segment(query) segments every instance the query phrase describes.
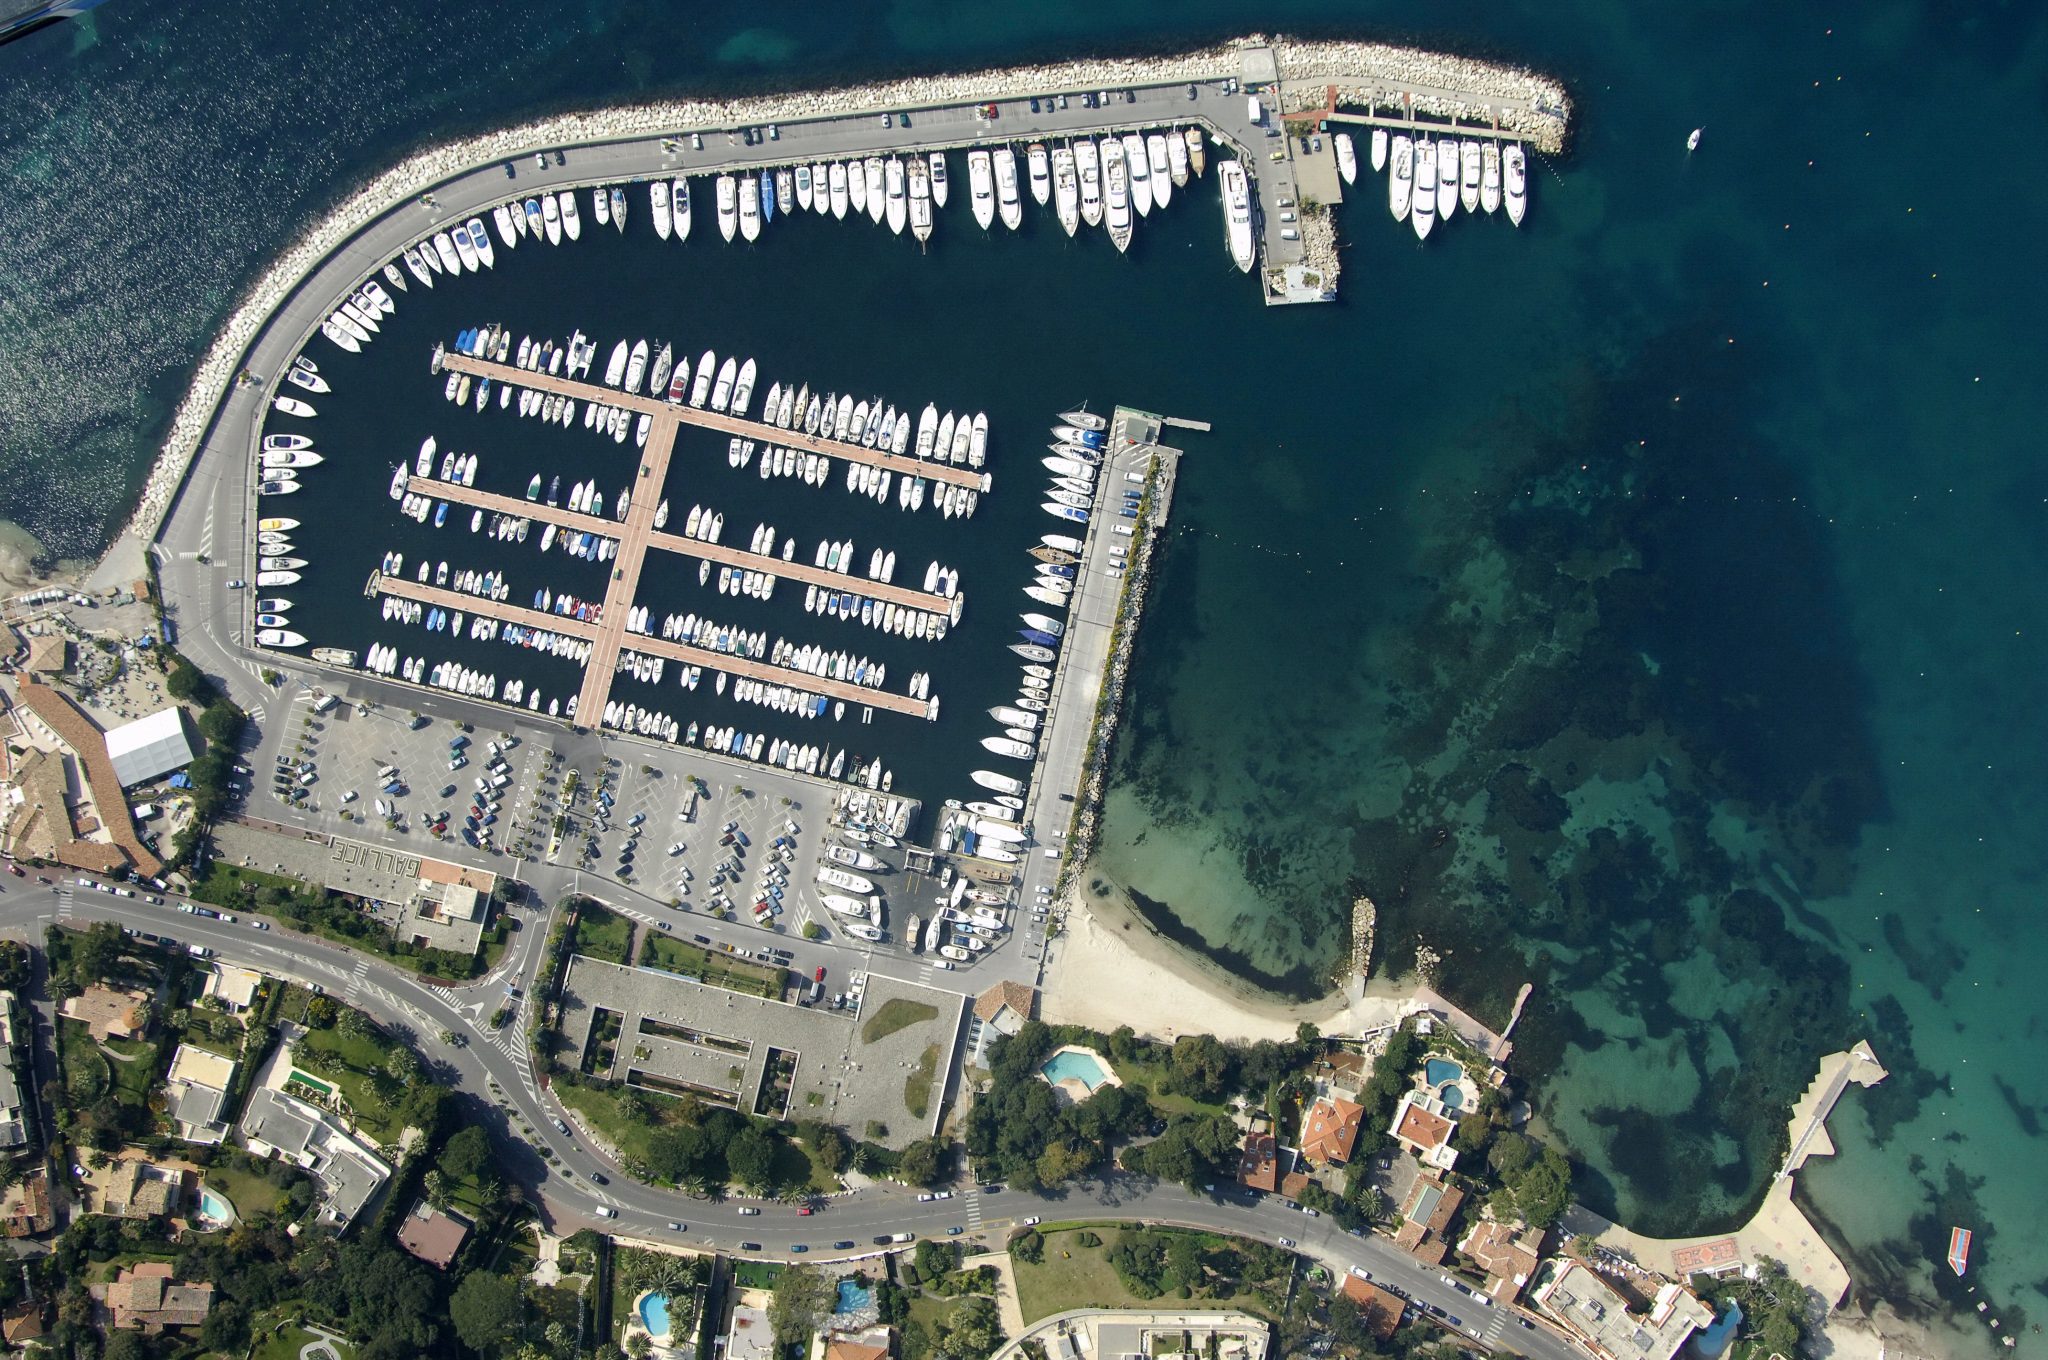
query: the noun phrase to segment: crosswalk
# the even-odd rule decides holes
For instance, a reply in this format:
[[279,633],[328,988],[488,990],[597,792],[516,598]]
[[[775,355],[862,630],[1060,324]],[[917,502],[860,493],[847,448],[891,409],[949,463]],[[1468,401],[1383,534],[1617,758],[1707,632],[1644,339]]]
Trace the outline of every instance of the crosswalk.
[[210,558],[213,544],[215,519],[215,506],[210,502],[207,507],[197,552],[202,557]]
[[56,912],[56,919],[61,922],[73,919],[75,912],[74,889],[68,881],[62,881],[55,888],[58,904]]
[[970,1188],[960,1193],[960,1197],[965,1201],[966,1225],[971,1232],[977,1230],[982,1226],[983,1208],[981,1191],[977,1188]]

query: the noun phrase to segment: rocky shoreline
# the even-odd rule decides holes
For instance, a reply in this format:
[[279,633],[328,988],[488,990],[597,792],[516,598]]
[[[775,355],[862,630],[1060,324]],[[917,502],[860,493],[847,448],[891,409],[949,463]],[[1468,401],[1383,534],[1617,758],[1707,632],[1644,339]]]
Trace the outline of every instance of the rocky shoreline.
[[[282,252],[246,292],[197,366],[190,388],[177,409],[134,512],[119,539],[153,540],[216,411],[239,372],[242,357],[272,313],[329,255],[380,215],[459,175],[546,149],[889,109],[973,102],[1037,89],[1072,90],[1237,77],[1246,48],[1272,47],[1285,82],[1324,81],[1366,97],[1389,86],[1426,87],[1441,93],[1418,95],[1413,106],[1432,112],[1494,117],[1546,149],[1560,148],[1568,107],[1561,83],[1519,68],[1377,43],[1294,41],[1253,35],[1218,47],[1166,57],[1084,59],[1031,67],[1002,68],[816,91],[719,100],[677,100],[564,114],[454,141],[419,152],[373,178]],[[1493,106],[1493,100],[1520,101],[1537,109]],[[1469,90],[1472,100],[1457,100],[1451,90]]]

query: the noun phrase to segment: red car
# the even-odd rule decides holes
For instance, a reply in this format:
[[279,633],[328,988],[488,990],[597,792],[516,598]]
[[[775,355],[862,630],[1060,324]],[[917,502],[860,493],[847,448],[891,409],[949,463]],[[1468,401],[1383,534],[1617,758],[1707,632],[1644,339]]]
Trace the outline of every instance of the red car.
[[808,1206],[803,1206],[798,1209],[799,1216],[811,1216],[814,1212],[812,1208]]
[[815,982],[822,983],[826,974],[826,967],[820,966],[815,970],[814,979]]

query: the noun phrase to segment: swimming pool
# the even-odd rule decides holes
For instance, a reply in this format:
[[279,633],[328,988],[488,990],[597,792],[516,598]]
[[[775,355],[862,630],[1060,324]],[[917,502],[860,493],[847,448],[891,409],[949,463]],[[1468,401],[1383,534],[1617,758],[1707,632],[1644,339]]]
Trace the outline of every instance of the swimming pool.
[[1041,1066],[1040,1073],[1048,1082],[1056,1086],[1067,1080],[1076,1081],[1091,1094],[1113,1078],[1105,1062],[1096,1054],[1086,1049],[1067,1047],[1056,1053]]
[[642,1323],[654,1340],[664,1341],[668,1338],[670,1326],[670,1316],[667,1297],[659,1293],[651,1292],[642,1297],[638,1311]]
[[834,1311],[836,1315],[854,1314],[873,1305],[873,1290],[863,1288],[851,1278],[841,1278],[837,1285],[837,1295]]
[[1438,1088],[1448,1082],[1455,1082],[1463,1078],[1464,1074],[1462,1067],[1458,1063],[1438,1058],[1429,1058],[1425,1066],[1425,1081],[1432,1088]]
[[225,1226],[231,1225],[237,1220],[233,1206],[226,1199],[202,1185],[198,1195],[201,1218]]

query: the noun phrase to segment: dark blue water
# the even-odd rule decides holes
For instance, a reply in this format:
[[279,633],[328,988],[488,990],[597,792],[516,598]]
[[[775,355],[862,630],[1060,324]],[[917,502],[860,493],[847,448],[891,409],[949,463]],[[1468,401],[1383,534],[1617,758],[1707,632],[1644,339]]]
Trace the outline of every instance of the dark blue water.
[[[1352,895],[1380,902],[1388,967],[1436,947],[1451,994],[1492,1015],[1524,978],[1539,986],[1518,1041],[1546,1126],[1571,1144],[1587,1198],[1658,1232],[1729,1222],[1753,1203],[1816,1054],[1867,1035],[1895,1077],[1836,1116],[1842,1155],[1802,1178],[1874,1297],[1987,1334],[1937,1263],[1951,1223],[1978,1231],[1973,1275],[2018,1329],[2048,1278],[2042,1145],[2041,865],[2044,486],[2029,400],[2042,349],[2029,265],[2044,193],[2031,169],[2045,58],[2040,10],[1892,3],[1855,7],[1429,6],[838,7],[762,21],[754,9],[536,6],[475,25],[333,7],[149,9],[114,1],[93,22],[0,50],[0,321],[10,368],[0,394],[6,509],[54,557],[96,549],[146,467],[161,418],[236,290],[313,212],[423,137],[590,102],[1175,45],[1247,29],[1337,30],[1514,57],[1567,78],[1579,115],[1570,157],[1537,164],[1527,227],[1454,220],[1421,250],[1365,196],[1342,214],[1344,302],[1270,315],[1224,270],[1205,202],[1147,222],[1131,262],[1035,236],[978,249],[956,213],[930,261],[876,231],[799,227],[755,252],[700,253],[673,288],[612,276],[521,324],[566,328],[601,306],[654,333],[701,335],[690,294],[717,301],[715,339],[810,380],[987,408],[1003,430],[1085,395],[1215,420],[1186,462],[1174,538],[1146,629],[1101,870],[1273,988],[1307,990],[1335,964]],[[514,274],[501,266],[490,318],[517,322]],[[1037,513],[999,493],[988,524]]]

